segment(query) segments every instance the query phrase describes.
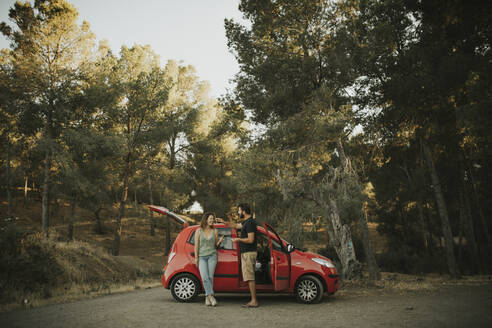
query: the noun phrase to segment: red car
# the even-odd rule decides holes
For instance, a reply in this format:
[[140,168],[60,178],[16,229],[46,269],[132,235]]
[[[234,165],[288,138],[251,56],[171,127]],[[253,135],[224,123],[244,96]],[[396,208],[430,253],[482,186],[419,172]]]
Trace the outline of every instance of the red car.
[[[320,302],[324,293],[333,294],[339,289],[339,275],[331,260],[320,255],[300,250],[279,237],[270,225],[265,223],[257,228],[258,254],[255,268],[256,292],[271,292],[294,293],[298,301],[310,304]],[[184,228],[179,234],[173,244],[168,257],[168,262],[163,269],[162,284],[166,289],[170,289],[173,297],[180,302],[188,302],[193,300],[203,291],[203,287],[198,269],[194,263],[194,235],[199,226],[188,226],[187,222],[166,208],[158,206],[148,206],[152,210],[168,216],[183,224]],[[218,250],[218,260],[214,277],[214,292],[249,292],[248,284],[242,280],[240,251],[237,243],[233,243],[231,239],[237,236],[237,232],[223,224],[214,224],[219,234],[225,236],[224,240]]]

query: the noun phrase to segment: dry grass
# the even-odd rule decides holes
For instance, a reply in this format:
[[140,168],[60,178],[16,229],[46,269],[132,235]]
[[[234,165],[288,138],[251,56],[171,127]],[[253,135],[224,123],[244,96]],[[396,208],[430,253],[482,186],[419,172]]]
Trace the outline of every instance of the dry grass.
[[[112,211],[105,211],[104,218],[105,233],[100,235],[94,232],[95,222],[90,213],[83,210],[77,210],[77,220],[74,226],[74,241],[66,242],[69,209],[67,204],[59,203],[50,221],[51,227],[49,240],[45,240],[39,232],[41,228],[40,202],[30,200],[24,207],[22,201],[18,200],[13,212],[17,218],[15,224],[31,232],[28,238],[51,254],[61,269],[61,274],[57,275],[55,286],[45,286],[40,290],[28,291],[37,288],[26,288],[22,291],[16,286],[8,282],[2,284],[0,311],[5,311],[21,307],[32,307],[55,302],[59,302],[156,286],[160,286],[160,274],[166,260],[165,247],[166,242],[165,238],[166,218],[158,215],[155,236],[150,236],[150,221],[143,205],[138,210],[130,209],[127,213],[135,216],[123,219],[123,228],[120,247],[120,256],[114,257],[108,252],[112,248],[114,225]],[[175,238],[180,229],[172,222],[171,241]],[[6,217],[6,203],[0,203],[0,217]],[[1,220],[0,228],[4,229],[8,223]]]
[[11,288],[7,287],[2,291],[4,299],[12,300],[7,304],[0,304],[0,311],[6,311],[22,307],[33,307],[51,303],[55,303],[95,296],[151,287],[160,285],[161,266],[156,266],[142,259],[131,256],[123,256],[115,257],[109,254],[102,248],[82,241],[64,242],[57,241],[57,235],[53,233],[50,239],[43,239],[39,233],[28,236],[30,243],[36,243],[47,250],[54,258],[61,270],[62,274],[56,278],[56,284],[52,287],[26,292],[27,289]]
[[492,276],[488,275],[464,276],[459,279],[454,279],[446,275],[430,274],[422,276],[386,272],[382,272],[381,276],[381,280],[373,282],[369,280],[367,274],[361,279],[356,279],[348,281],[343,281],[341,286],[340,293],[344,294],[349,293],[355,293],[370,294],[376,292],[390,293],[423,292],[430,292],[438,289],[444,286],[473,285],[491,284],[492,280]]

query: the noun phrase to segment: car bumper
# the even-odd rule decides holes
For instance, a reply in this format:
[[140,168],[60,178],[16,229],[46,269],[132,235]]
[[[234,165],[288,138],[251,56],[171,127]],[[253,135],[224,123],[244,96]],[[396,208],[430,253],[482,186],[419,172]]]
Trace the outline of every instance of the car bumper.
[[168,269],[168,265],[166,264],[162,271],[161,281],[164,288],[169,289],[170,287],[169,285],[170,281],[170,277],[169,273],[167,269]]
[[340,276],[337,272],[336,269],[331,269],[323,267],[324,276],[327,288],[326,291],[328,294],[332,294],[338,291],[340,282]]

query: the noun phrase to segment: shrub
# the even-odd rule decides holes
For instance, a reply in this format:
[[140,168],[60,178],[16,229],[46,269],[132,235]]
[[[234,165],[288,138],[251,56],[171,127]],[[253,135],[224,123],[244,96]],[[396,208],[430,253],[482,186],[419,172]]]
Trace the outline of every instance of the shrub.
[[403,245],[398,248],[390,248],[382,253],[377,255],[377,261],[382,271],[395,272],[411,274],[420,274],[434,272],[445,272],[446,268],[445,257],[443,253],[435,253],[434,256],[426,255],[421,255],[415,252],[414,248],[407,245]]
[[56,285],[57,279],[61,279],[63,271],[56,261],[49,243],[43,240],[40,234],[31,233],[22,229],[14,224],[10,224],[4,230],[0,232],[0,289],[3,291],[1,295],[2,301],[11,301],[8,295],[12,295],[8,291],[15,291],[19,293],[30,292],[41,292],[45,297],[49,297],[51,288]]

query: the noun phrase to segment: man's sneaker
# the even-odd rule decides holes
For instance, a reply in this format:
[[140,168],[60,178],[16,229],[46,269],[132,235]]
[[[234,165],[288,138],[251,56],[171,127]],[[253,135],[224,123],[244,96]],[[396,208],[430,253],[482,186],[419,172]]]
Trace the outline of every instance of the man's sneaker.
[[211,306],[212,304],[210,299],[210,295],[206,295],[205,300],[205,305],[207,306]]
[[210,299],[211,305],[215,307],[217,304],[217,302],[214,296],[212,295],[210,295]]

